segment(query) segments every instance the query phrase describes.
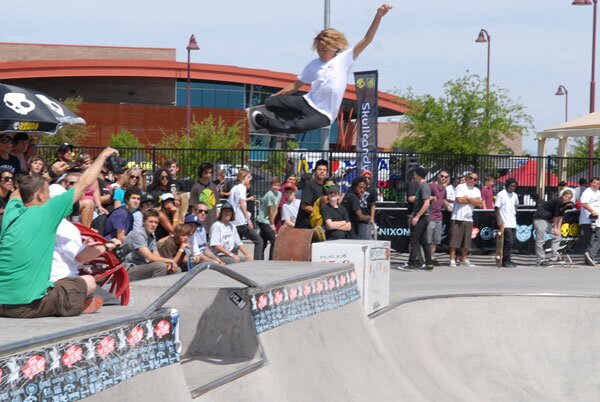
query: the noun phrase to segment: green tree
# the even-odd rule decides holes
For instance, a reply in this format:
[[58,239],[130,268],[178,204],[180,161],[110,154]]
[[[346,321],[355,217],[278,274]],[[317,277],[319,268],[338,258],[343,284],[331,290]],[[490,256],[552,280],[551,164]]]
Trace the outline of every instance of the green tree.
[[[69,126],[66,126],[61,129],[54,135],[42,135],[40,138],[40,145],[58,145],[65,142],[71,143],[75,146],[81,145],[89,135],[92,127],[88,125],[73,125]],[[75,97],[77,98],[68,97],[62,103],[69,108],[73,113],[78,114],[80,105],[83,101],[83,97]]]
[[478,76],[467,72],[464,77],[444,83],[444,95],[437,99],[430,95],[415,96],[410,88],[404,94],[396,91],[399,96],[407,101],[410,112],[406,113],[406,124],[401,127],[405,135],[392,144],[414,152],[429,152],[463,154],[485,154],[505,152],[504,140],[513,138],[515,134],[521,132],[525,135],[528,130],[532,128],[532,118],[527,114],[524,106],[509,97],[508,91],[492,85],[488,94],[485,81]]
[[288,165],[287,151],[294,150],[298,148],[298,143],[294,140],[288,140],[286,144],[286,151],[275,152],[273,151],[268,153],[267,161],[265,163],[262,168],[266,171],[270,172],[273,176],[282,177],[286,173],[286,169]]
[[[160,148],[190,149],[190,152],[180,153],[180,166],[187,175],[194,175],[200,162],[223,163],[239,163],[236,157],[240,153],[236,151],[245,145],[241,134],[242,126],[241,121],[229,126],[220,115],[217,119],[211,115],[200,121],[194,120],[190,128],[190,134],[184,133],[164,133],[162,139],[156,146]],[[164,161],[169,157],[168,152],[159,151],[159,164],[164,165]]]
[[113,135],[112,135],[109,141],[109,146],[113,148],[119,149],[119,155],[127,160],[136,160],[136,155],[140,155],[140,149],[144,149],[144,147],[139,140],[134,134],[127,130],[123,130]]
[[[573,145],[569,147],[567,167],[567,175],[570,176],[574,174],[581,173],[587,178],[588,160],[589,152],[588,137],[582,137],[580,138],[575,138],[571,139]],[[600,144],[597,140],[595,143],[594,156],[594,163],[595,165],[600,157]]]

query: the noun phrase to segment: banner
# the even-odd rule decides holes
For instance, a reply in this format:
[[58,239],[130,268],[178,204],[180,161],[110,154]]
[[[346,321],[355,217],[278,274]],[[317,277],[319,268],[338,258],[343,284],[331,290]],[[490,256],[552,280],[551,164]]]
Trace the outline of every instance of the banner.
[[377,89],[378,71],[355,72],[355,81],[357,97],[357,133],[356,150],[359,157],[358,164],[359,172],[369,169],[373,174],[373,182],[377,182],[377,129],[378,120]]

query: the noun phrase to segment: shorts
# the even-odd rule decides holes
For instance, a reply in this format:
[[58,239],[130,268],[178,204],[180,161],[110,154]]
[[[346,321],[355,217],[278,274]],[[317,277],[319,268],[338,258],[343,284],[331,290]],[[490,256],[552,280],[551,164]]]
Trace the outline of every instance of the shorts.
[[58,280],[54,283],[54,287],[49,289],[47,295],[28,304],[0,305],[0,316],[15,318],[34,318],[50,316],[77,316],[82,312],[86,296],[87,286],[85,280],[80,277],[69,277]]
[[473,222],[453,220],[451,224],[450,234],[450,239],[449,246],[452,248],[463,248],[470,249],[471,245],[471,236],[472,232]]
[[429,244],[440,245],[441,243],[442,225],[442,221],[430,221],[428,225],[426,233],[427,233],[427,239]]

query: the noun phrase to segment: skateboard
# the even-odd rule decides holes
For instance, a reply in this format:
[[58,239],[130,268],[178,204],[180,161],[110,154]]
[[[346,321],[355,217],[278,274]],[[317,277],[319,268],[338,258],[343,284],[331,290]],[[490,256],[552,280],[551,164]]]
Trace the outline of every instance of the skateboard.
[[254,111],[259,111],[271,118],[275,118],[275,115],[267,110],[265,105],[260,105],[251,107],[245,109],[247,116],[248,126],[250,132],[268,132],[264,127],[255,126],[251,116]]
[[504,225],[501,225],[498,229],[496,233],[496,253],[495,257],[496,267],[500,268],[501,267],[502,267],[503,254],[504,234],[503,236]]

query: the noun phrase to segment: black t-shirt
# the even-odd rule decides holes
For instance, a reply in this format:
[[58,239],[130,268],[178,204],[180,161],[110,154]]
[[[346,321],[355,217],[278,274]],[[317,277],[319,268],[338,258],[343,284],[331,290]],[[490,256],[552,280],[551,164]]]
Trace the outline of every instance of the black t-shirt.
[[22,172],[19,159],[15,156],[11,154],[9,154],[9,159],[4,159],[1,155],[0,158],[0,169],[5,169],[9,171],[14,174],[20,173]]
[[352,228],[353,235],[358,236],[358,225],[360,222],[356,213],[357,209],[362,211],[363,215],[370,216],[370,211],[367,207],[367,202],[366,198],[359,198],[358,194],[352,191],[351,191],[346,194],[344,198],[343,205],[346,210],[350,220]]
[[302,193],[301,204],[296,221],[295,228],[310,229],[310,214],[306,212],[302,209],[302,204],[307,204],[313,206],[316,200],[323,195],[323,185],[318,183],[314,180],[312,180],[305,184]]
[[[323,224],[330,218],[333,222],[344,221],[349,221],[348,213],[344,206],[340,204],[336,209],[329,204],[327,204],[323,206],[322,205],[320,210],[323,218]],[[345,239],[351,237],[350,232],[346,231],[338,230],[331,230],[325,229],[326,240],[335,239]]]
[[413,180],[408,183],[407,188],[407,204],[408,204],[407,208],[407,212],[409,215],[413,212],[414,206],[414,202],[412,202],[408,201],[408,198],[412,196],[416,196],[417,191],[419,187],[419,184]]
[[[8,202],[10,198],[10,193],[11,195],[10,191],[5,197],[0,197],[0,209],[4,211],[5,207]],[[3,213],[4,212],[0,213],[0,228],[2,224]]]
[[564,212],[560,210],[563,206],[562,198],[558,197],[544,202],[539,205],[533,215],[533,219],[539,219],[550,220],[554,217],[563,216]]

